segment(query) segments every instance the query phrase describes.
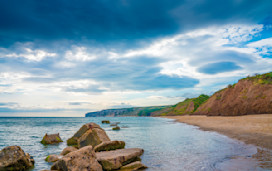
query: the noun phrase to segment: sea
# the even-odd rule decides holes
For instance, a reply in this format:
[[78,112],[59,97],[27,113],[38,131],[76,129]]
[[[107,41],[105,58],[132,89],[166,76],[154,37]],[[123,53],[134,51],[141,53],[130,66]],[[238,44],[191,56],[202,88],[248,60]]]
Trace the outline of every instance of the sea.
[[[94,122],[100,125],[106,132],[111,140],[121,140],[126,142],[126,148],[144,148],[144,153],[141,158],[143,163],[148,167],[147,171],[204,171],[237,170],[272,170],[271,156],[267,155],[272,153],[266,149],[261,149],[252,145],[247,145],[242,142],[235,140],[214,132],[200,130],[198,127],[176,122],[175,120],[155,117],[80,117],[78,118],[72,117],[3,117],[0,120],[0,150],[7,146],[17,145],[22,147],[23,150],[33,156],[35,161],[35,166],[32,170],[37,170],[50,169],[52,163],[46,163],[45,158],[50,154],[60,154],[62,150],[66,147],[66,140],[74,135],[74,134],[84,123]],[[46,133],[50,134],[59,133],[64,142],[57,145],[42,145],[40,142]],[[121,131],[113,131],[109,124],[101,124],[101,120],[109,120],[112,122],[120,122]]]

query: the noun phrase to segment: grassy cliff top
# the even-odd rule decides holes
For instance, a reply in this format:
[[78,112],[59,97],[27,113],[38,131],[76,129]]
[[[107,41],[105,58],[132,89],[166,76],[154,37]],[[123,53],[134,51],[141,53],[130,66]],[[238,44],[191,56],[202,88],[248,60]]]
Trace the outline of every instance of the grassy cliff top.
[[256,74],[253,76],[249,76],[245,78],[241,79],[242,80],[250,80],[256,82],[254,83],[263,84],[272,84],[272,72],[268,72],[270,73],[260,74]]
[[[255,74],[252,76],[249,75],[245,78],[240,79],[239,81],[244,80],[248,80],[252,81],[256,84],[272,84],[272,72],[268,72],[270,73],[260,74]],[[233,84],[229,84],[227,87],[217,91],[218,92],[213,93],[215,94],[219,93],[229,88],[234,88],[237,83]]]
[[[190,114],[197,110],[197,108],[209,98],[209,96],[204,94],[202,94],[198,97],[194,98],[188,98],[183,101],[176,104],[170,107],[154,112],[153,115],[159,116],[174,115],[179,115]],[[193,103],[193,105],[192,106],[189,104]]]

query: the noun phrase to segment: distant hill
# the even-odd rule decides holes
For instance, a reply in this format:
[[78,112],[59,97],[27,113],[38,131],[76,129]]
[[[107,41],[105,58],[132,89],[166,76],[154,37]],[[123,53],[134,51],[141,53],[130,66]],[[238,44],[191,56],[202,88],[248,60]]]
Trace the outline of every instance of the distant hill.
[[260,75],[256,74],[255,76],[244,78],[238,81],[238,84],[230,85],[226,88],[219,91],[215,93],[204,103],[194,112],[194,114],[214,116],[232,116],[252,114],[272,114],[272,72]]
[[176,115],[191,114],[196,111],[199,106],[207,100],[208,100],[209,96],[203,94],[196,98],[188,98],[186,99],[182,102],[177,103],[177,104],[161,110],[156,111],[151,113],[152,116],[161,116],[172,115]]
[[90,112],[85,114],[85,117],[95,117],[116,116],[150,116],[152,112],[163,109],[168,107],[170,106],[152,106],[150,107],[137,107],[127,108],[115,109],[111,109],[103,110],[95,112]]

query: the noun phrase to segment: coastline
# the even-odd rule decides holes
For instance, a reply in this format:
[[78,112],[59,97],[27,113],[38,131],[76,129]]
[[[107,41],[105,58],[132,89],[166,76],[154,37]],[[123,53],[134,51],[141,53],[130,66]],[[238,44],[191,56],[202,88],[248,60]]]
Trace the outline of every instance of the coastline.
[[187,124],[197,126],[202,130],[209,131],[214,131],[227,136],[234,139],[245,142],[247,144],[251,144],[262,148],[266,148],[272,150],[272,114],[260,114],[256,115],[249,115],[229,117],[215,116],[194,115],[176,116],[160,116],[163,118],[175,119],[176,121]]

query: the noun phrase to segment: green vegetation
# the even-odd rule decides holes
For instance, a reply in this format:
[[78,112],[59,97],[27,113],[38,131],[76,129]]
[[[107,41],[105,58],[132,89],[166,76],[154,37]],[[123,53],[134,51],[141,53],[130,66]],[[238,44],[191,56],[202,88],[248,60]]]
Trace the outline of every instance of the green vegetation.
[[47,163],[50,156],[47,156],[45,160]]
[[152,113],[152,115],[160,116],[173,115],[177,115],[190,114],[197,110],[198,107],[206,101],[209,97],[208,95],[201,94],[199,97],[195,98],[188,98],[181,102],[177,103],[177,104],[170,107],[166,108],[163,109]]
[[209,97],[208,95],[203,94],[202,93],[199,97],[195,98],[194,97],[192,101],[194,102],[194,111],[196,111],[199,106],[206,101]]
[[147,108],[143,108],[143,109],[139,111],[138,116],[150,116],[151,113],[157,111],[158,110],[160,110],[166,107],[145,107]]
[[245,78],[241,79],[242,80],[250,80],[255,82],[253,83],[260,84],[272,84],[272,72],[268,73],[262,74],[256,74],[253,76],[249,76]]
[[234,88],[237,83],[233,84],[234,85],[230,84],[229,84],[227,88]]
[[59,142],[64,142],[58,137],[56,137],[56,140]]

